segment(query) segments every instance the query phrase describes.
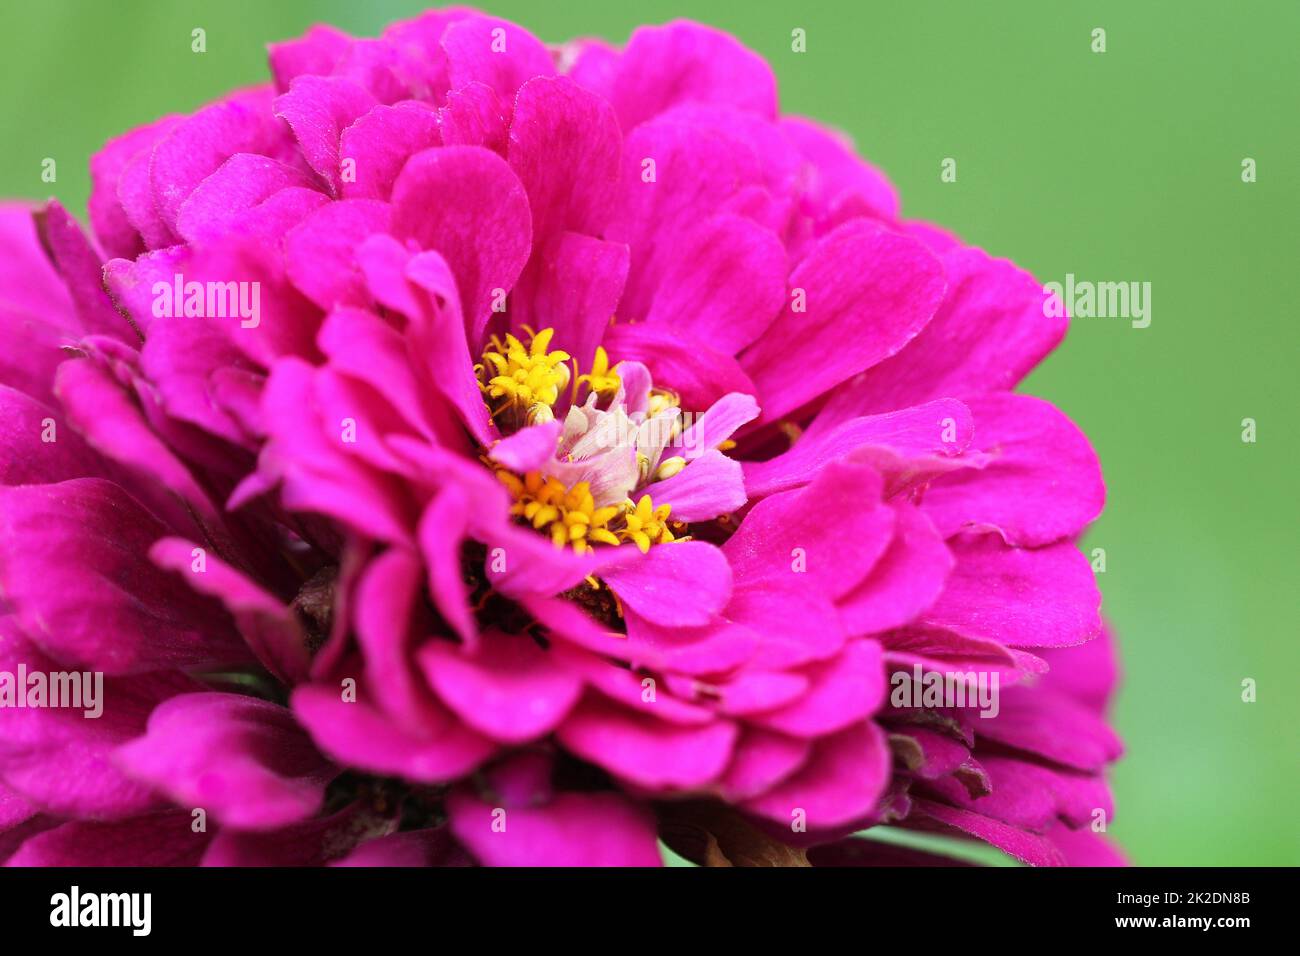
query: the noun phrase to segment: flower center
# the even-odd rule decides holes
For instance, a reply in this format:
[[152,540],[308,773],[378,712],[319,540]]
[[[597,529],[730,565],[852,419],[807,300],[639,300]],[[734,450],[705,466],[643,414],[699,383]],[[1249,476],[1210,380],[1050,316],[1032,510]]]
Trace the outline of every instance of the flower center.
[[[652,545],[677,541],[686,526],[670,520],[670,505],[655,505],[649,494],[633,495],[636,486],[652,478],[661,480],[680,472],[686,461],[679,457],[662,459],[663,438],[651,450],[653,461],[638,443],[638,431],[623,409],[623,378],[602,347],[597,347],[591,371],[578,376],[578,365],[567,352],[549,349],[555,330],[548,328],[536,333],[527,328],[527,345],[514,335],[492,336],[475,371],[492,416],[503,434],[552,421],[567,386],[572,382],[564,430],[552,468],[520,474],[485,460],[514,499],[510,513],[550,537],[557,548],[570,547],[582,554],[597,545],[616,546],[631,542],[645,553]],[[669,431],[675,426],[677,399],[672,392],[647,386],[647,415]]]

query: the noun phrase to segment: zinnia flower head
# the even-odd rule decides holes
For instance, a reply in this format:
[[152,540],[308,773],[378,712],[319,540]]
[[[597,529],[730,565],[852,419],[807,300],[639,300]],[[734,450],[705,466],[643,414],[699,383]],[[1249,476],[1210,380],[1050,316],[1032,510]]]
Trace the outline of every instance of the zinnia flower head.
[[[1087,438],[1049,403],[1010,391],[1065,335],[1032,276],[932,226],[902,220],[893,187],[838,134],[780,111],[769,66],[728,35],[686,21],[637,30],[622,50],[591,40],[551,49],[509,22],[461,9],[431,12],[362,40],[323,26],[269,51],[273,82],[114,138],[92,160],[91,237],[57,204],[3,212],[0,309],[10,347],[0,370],[7,425],[0,505],[0,670],[105,673],[103,717],[54,708],[5,709],[0,744],[0,856],[13,864],[657,864],[659,836],[693,857],[843,864],[895,863],[906,852],[848,836],[881,823],[974,836],[1033,864],[1114,860],[1091,828],[1112,813],[1103,772],[1120,747],[1102,717],[1116,674],[1090,566],[1073,542],[1103,506],[1102,477]],[[965,674],[1001,689],[995,709],[920,694],[924,674]]]

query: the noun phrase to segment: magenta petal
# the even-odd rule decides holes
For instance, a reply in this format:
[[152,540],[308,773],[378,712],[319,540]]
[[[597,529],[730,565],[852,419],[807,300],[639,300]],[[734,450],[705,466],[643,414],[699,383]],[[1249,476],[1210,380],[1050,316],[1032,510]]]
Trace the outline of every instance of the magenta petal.
[[[198,185],[221,166],[228,158],[238,153],[255,153],[282,159],[289,159],[291,143],[287,130],[270,110],[270,90],[259,87],[238,93],[223,101],[213,104],[182,120],[159,141],[151,156],[144,156],[147,181],[164,228],[174,233],[180,208]],[[119,188],[120,196],[131,174],[129,167]],[[149,242],[153,246],[167,243]]]
[[214,238],[228,230],[241,214],[257,206],[282,189],[294,187],[312,187],[313,183],[304,172],[268,157],[249,153],[238,153],[232,156],[195,188],[178,210],[176,229],[182,237],[189,242],[199,242]]
[[427,150],[410,158],[394,185],[392,233],[396,238],[414,240],[421,248],[439,251],[450,265],[466,310],[466,326],[470,341],[477,341],[492,311],[493,299],[510,290],[527,260],[532,240],[532,226],[525,189],[505,161],[485,148],[456,146]]
[[[103,286],[102,257],[91,245],[78,222],[55,200],[51,200],[34,215],[41,242],[69,292],[84,331],[109,335],[127,342],[136,343],[138,336],[117,311]],[[23,275],[20,284],[25,285],[31,281],[31,276]]]
[[394,183],[407,159],[416,153],[442,143],[437,111],[428,105],[417,101],[405,101],[392,106],[376,106],[341,132],[338,149],[341,164],[352,161],[354,176],[341,178],[341,196],[346,199],[361,199],[388,200]]
[[366,832],[366,823],[375,824],[367,819],[362,804],[355,803],[330,817],[318,817],[268,832],[255,832],[224,829],[218,832],[203,854],[201,865],[206,867],[299,866],[322,866],[349,852]]
[[939,794],[946,801],[1014,826],[1040,833],[1050,828],[1059,820],[1076,827],[1089,825],[1099,810],[1107,820],[1114,816],[1114,804],[1108,788],[1100,776],[1047,767],[1012,757],[990,754],[979,758],[989,784],[990,792],[973,797],[962,783],[951,777],[929,782],[927,789]]
[[[151,560],[158,566],[181,574],[194,591],[220,599],[235,619],[240,631],[261,663],[278,679],[293,684],[306,678],[310,664],[310,652],[299,620],[289,606],[260,587],[242,573],[189,541],[179,538],[164,538],[154,543],[149,552]],[[202,572],[197,571],[196,551],[203,554]]]
[[949,287],[933,320],[906,348],[833,396],[824,414],[837,417],[884,411],[945,396],[965,397],[985,392],[1011,389],[1062,340],[1069,320],[1045,315],[1043,289],[1031,275],[1003,259],[993,259],[980,249],[959,247],[943,255],[942,263]]
[[781,131],[797,148],[811,169],[811,182],[808,187],[808,199],[818,219],[834,218],[839,211],[856,204],[871,215],[887,220],[897,218],[900,202],[896,192],[885,176],[860,158],[846,136],[825,128],[805,117],[782,117],[780,124]]
[[71,821],[29,838],[4,864],[11,867],[106,867],[141,866],[155,867],[196,866],[213,836],[207,832],[194,832],[191,814],[187,811],[168,810],[139,816],[117,822]]
[[180,118],[168,116],[108,140],[103,147],[90,158],[90,170],[92,185],[88,205],[89,220],[99,245],[109,257],[134,257],[144,250],[144,245],[140,235],[130,221],[118,196],[118,185],[128,165],[139,156],[147,159],[153,147]]
[[536,328],[556,328],[555,342],[577,360],[581,371],[590,370],[595,352],[616,310],[628,271],[628,248],[624,245],[572,232],[562,232],[556,235],[529,267],[526,277],[534,276],[535,289],[528,313],[520,310]]
[[740,464],[713,448],[689,463],[685,469],[672,478],[652,483],[646,487],[656,506],[666,504],[671,507],[670,518],[689,522],[710,520],[738,509],[746,503],[743,474]]
[[[101,474],[104,465],[78,436],[66,427],[55,410],[19,391],[0,384],[0,485],[38,484]],[[47,421],[54,422],[57,441],[42,441]]]
[[891,504],[897,517],[893,539],[885,553],[870,574],[850,593],[842,597],[837,606],[844,627],[852,634],[877,633],[901,626],[913,620],[932,605],[942,592],[955,561],[943,540],[922,512],[906,501]]
[[501,742],[521,743],[544,735],[560,723],[582,693],[582,679],[559,664],[526,635],[483,634],[476,652],[468,652],[438,641],[427,643],[417,655],[424,674],[441,699],[471,727]]
[[456,89],[474,81],[489,85],[505,103],[513,103],[517,92],[524,83],[535,76],[552,76],[555,70],[546,48],[526,30],[505,20],[482,16],[470,16],[451,23],[442,34],[441,45],[446,53],[451,87]]
[[680,20],[661,26],[648,26],[635,29],[616,67],[612,98],[625,130],[678,104],[695,102],[725,104],[769,118],[775,117],[777,103],[775,79],[769,66],[759,55],[740,44],[735,38],[711,27]]
[[302,36],[286,41],[268,44],[268,60],[279,91],[286,91],[295,77],[305,74],[329,75],[344,55],[353,41],[347,33],[325,24],[312,25]]
[[[539,77],[528,81],[519,90],[509,137],[508,161],[527,191],[536,243],[540,246],[557,233],[566,231],[597,236],[604,229],[617,186],[622,139],[617,119],[608,103],[564,77]],[[555,176],[555,170],[565,170],[565,176]]]
[[305,685],[295,689],[291,699],[292,708],[319,748],[340,763],[382,774],[396,775],[410,780],[435,783],[450,781],[474,769],[494,752],[495,746],[489,740],[449,719],[439,728],[422,734],[402,729],[363,701],[344,702],[340,688],[323,685]]
[[90,359],[73,359],[62,364],[56,373],[55,390],[67,410],[70,421],[97,451],[129,469],[145,481],[158,481],[212,526],[220,523],[216,507],[188,468],[149,425],[133,397],[98,364]]
[[353,613],[357,643],[364,658],[367,686],[384,687],[384,692],[377,701],[378,706],[402,726],[422,726],[427,716],[427,690],[416,672],[412,658],[413,643],[424,636],[418,630],[418,609],[421,605],[422,570],[418,556],[403,548],[391,548],[364,566],[356,585]]
[[368,311],[349,307],[341,307],[329,312],[319,330],[317,344],[330,361],[333,370],[367,385],[383,396],[414,430],[427,437],[433,434],[431,409],[425,386],[418,378],[418,370],[412,366],[407,343],[402,334],[380,316]]
[[945,284],[939,262],[919,241],[889,231],[866,220],[851,221],[819,241],[790,275],[789,284],[793,296],[801,289],[806,295],[805,309],[799,312],[797,299],[788,299],[783,311],[764,336],[742,355],[742,365],[758,387],[763,421],[774,421],[903,348],[928,322],[939,305]]
[[114,759],[133,777],[154,786],[184,808],[202,808],[223,825],[243,829],[272,829],[310,817],[320,807],[326,782],[336,773],[316,752],[287,709],[267,701],[225,693],[182,694],[161,704],[150,716],[146,734],[115,751]]
[[363,278],[355,257],[357,248],[370,234],[388,231],[391,211],[387,204],[375,200],[360,199],[332,202],[314,211],[285,236],[286,273],[292,283],[323,310],[342,304],[361,305],[368,304]]
[[[437,251],[427,251],[407,258],[395,241],[386,236],[374,236],[358,251],[370,286],[387,306],[406,310],[409,321],[407,331],[408,349],[413,355],[412,362],[454,407],[473,436],[482,444],[491,444],[497,435],[468,356],[468,347],[461,303],[454,276],[448,263]],[[396,276],[390,270],[394,268],[401,269]],[[401,257],[401,266],[393,257]]]
[[1103,619],[1103,631],[1097,639],[1078,646],[1044,651],[1043,655],[1050,665],[1050,671],[1043,681],[1043,686],[1072,698],[1097,713],[1104,712],[1117,687],[1120,675],[1114,636]]
[[1008,688],[1002,692],[998,716],[980,721],[979,731],[981,736],[1063,765],[1097,773],[1123,753],[1123,747],[1118,737],[1099,714],[1060,693],[1040,685],[1032,688]]
[[995,534],[976,537],[964,536],[948,541],[957,563],[942,595],[924,616],[925,623],[975,638],[986,638],[1017,647],[1062,647],[1081,644],[1100,633],[1100,595],[1089,562],[1071,541],[1035,550],[1008,548]]
[[917,800],[914,805],[919,813],[949,827],[970,834],[992,845],[1027,864],[1035,866],[1063,866],[1064,859],[1060,851],[1044,838],[970,811],[963,810],[926,800]]
[[654,815],[646,808],[615,792],[561,793],[542,806],[512,808],[502,811],[461,787],[447,797],[450,825],[456,837],[483,863],[489,866],[574,866],[591,867],[624,866],[655,867],[661,865]]
[[523,428],[494,445],[488,455],[492,460],[513,471],[521,473],[540,470],[555,457],[562,424],[557,420]]
[[750,717],[751,724],[795,737],[817,737],[836,732],[874,713],[883,701],[885,690],[885,668],[879,643],[868,640],[856,640],[848,643],[837,657],[827,662],[812,665],[809,669],[810,688],[808,693],[783,707]]
[[809,830],[830,829],[868,816],[874,809],[889,780],[891,757],[884,733],[870,720],[862,720],[832,736],[819,739],[803,768],[761,795],[743,803],[742,807],[762,817],[788,825],[802,818]]
[[770,581],[797,585],[834,600],[847,594],[870,573],[893,537],[895,518],[893,510],[880,501],[881,477],[869,466],[837,462],[824,467],[808,487],[771,496],[754,505],[723,549],[738,579],[749,588]]
[[980,471],[958,472],[935,481],[925,494],[922,507],[945,537],[964,530],[997,530],[1010,545],[1037,547],[1074,535],[1101,513],[1106,495],[1099,464],[1086,435],[1050,404],[1030,396],[999,393],[966,400],[976,420],[976,446],[990,455],[990,463]]
[[0,783],[0,834],[3,834],[35,816],[40,811],[37,807],[28,802],[15,792]]
[[118,485],[89,477],[55,484],[0,488],[0,580],[5,598],[23,629],[44,650],[62,662],[114,674],[129,674],[160,667],[207,667],[248,663],[253,659],[217,603],[197,595],[147,560],[148,547],[166,530]]
[[478,638],[477,625],[469,601],[469,590],[463,578],[462,546],[473,504],[463,488],[449,484],[440,489],[421,517],[417,534],[427,569],[427,581],[429,596],[452,630],[471,648]]
[[719,791],[729,802],[739,802],[767,792],[792,775],[804,764],[813,748],[809,741],[746,727],[735,747],[731,763],[717,785]]
[[684,236],[678,257],[662,278],[644,321],[668,326],[731,356],[760,337],[779,313],[785,300],[786,255],[776,234],[748,219],[732,215],[716,216]]
[[1066,865],[1080,867],[1111,867],[1128,866],[1128,861],[1121,852],[1104,837],[1094,832],[1089,828],[1072,829],[1061,823],[1047,834],[1048,838],[1066,858]]
[[889,492],[896,492],[904,485],[966,466],[959,457],[973,439],[973,422],[969,409],[961,401],[946,399],[878,415],[850,418],[833,427],[824,427],[820,416],[788,451],[766,461],[745,463],[746,489],[752,499],[802,485],[812,479],[828,463],[856,451],[855,459],[873,464],[889,478]]
[[262,407],[269,440],[262,450],[258,465],[263,475],[282,482],[282,496],[286,507],[330,515],[364,535],[380,540],[410,543],[413,519],[399,484],[390,476],[379,474],[343,450],[338,439],[340,423],[322,420],[313,367],[294,359],[283,359],[274,366],[263,391]]
[[760,410],[752,395],[741,393],[728,393],[716,402],[684,429],[677,444],[682,448],[681,455],[689,461],[716,449],[742,426],[757,417]]
[[[125,775],[110,759],[115,748],[143,733],[148,715],[162,701],[175,694],[196,690],[200,686],[175,671],[103,681],[103,710],[99,718],[86,718],[85,711],[67,708],[17,708],[4,710],[4,734],[0,736],[0,776],[5,784],[33,804],[53,814],[115,819],[154,809],[160,800],[151,788]],[[32,671],[60,671],[59,664],[43,656],[11,634],[12,623],[0,617],[0,668],[16,675],[20,664]]]
[[573,711],[559,728],[557,736],[566,748],[581,757],[636,785],[656,789],[690,789],[704,785],[719,776],[726,767],[737,732],[736,726],[726,720],[704,725],[687,725],[664,722],[597,699],[588,698]]
[[472,82],[448,93],[446,103],[438,112],[441,141],[444,146],[482,146],[504,156],[507,148],[507,131],[509,100],[505,105],[490,86],[479,82]]
[[725,606],[731,594],[732,572],[722,551],[707,542],[685,541],[653,546],[647,554],[630,560],[605,567],[600,575],[627,607],[665,626],[687,626],[705,624]]
[[333,195],[340,193],[339,151],[340,137],[343,130],[378,104],[374,96],[360,85],[344,77],[303,75],[293,80],[287,93],[276,98],[273,112],[291,127],[304,157],[313,170],[328,184]]
[[608,352],[624,360],[644,363],[656,381],[671,382],[681,399],[682,407],[688,410],[707,409],[730,393],[758,394],[757,388],[734,358],[714,349],[707,344],[662,326],[638,323],[629,325],[617,324],[606,331],[604,345]]
[[741,584],[736,587],[725,613],[728,620],[748,630],[750,637],[757,637],[757,646],[753,649],[751,664],[756,667],[780,669],[829,658],[838,652],[848,637],[830,600],[791,574],[790,579],[768,578],[753,586]]
[[[759,632],[743,624],[721,619],[696,627],[665,626],[626,608],[624,615],[627,627],[626,648],[605,652],[620,659],[627,660],[634,665],[685,675],[711,675],[725,673],[752,659],[762,644]],[[593,639],[583,645],[600,652],[599,642]],[[735,614],[734,605],[744,597],[736,594],[727,614]]]

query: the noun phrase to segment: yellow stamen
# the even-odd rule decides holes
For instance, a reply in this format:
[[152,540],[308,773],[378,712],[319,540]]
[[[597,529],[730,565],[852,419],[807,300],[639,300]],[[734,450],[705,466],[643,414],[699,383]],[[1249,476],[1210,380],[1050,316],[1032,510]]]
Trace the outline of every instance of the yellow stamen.
[[670,506],[666,504],[655,507],[649,495],[643,495],[636,504],[629,500],[620,506],[596,507],[588,482],[580,482],[568,489],[557,479],[532,472],[520,476],[498,467],[496,475],[514,499],[510,513],[551,538],[557,548],[571,547],[581,555],[597,545],[617,546],[631,541],[644,553],[654,544],[668,543],[678,539],[672,530],[683,531],[685,526],[669,521]]
[[608,356],[603,346],[597,346],[591,372],[580,376],[576,380],[578,386],[587,385],[590,390],[602,398],[612,398],[617,392],[621,384],[621,378],[617,372],[617,364],[611,369]]
[[504,341],[494,334],[475,369],[479,382],[494,417],[516,427],[526,423],[538,423],[554,419],[552,408],[570,381],[569,354],[563,351],[548,351],[555,330],[548,328],[537,333],[525,328],[529,341],[527,346],[512,334],[506,334]]

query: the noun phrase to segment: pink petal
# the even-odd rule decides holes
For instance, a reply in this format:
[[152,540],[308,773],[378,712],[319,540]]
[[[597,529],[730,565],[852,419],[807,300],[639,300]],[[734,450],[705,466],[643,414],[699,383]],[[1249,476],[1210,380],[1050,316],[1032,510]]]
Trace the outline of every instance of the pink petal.
[[760,337],[780,312],[785,299],[786,252],[775,234],[752,221],[735,215],[721,215],[709,219],[684,237],[676,260],[663,275],[644,321],[668,326],[731,356]]
[[991,462],[979,472],[958,472],[936,480],[926,493],[922,507],[945,537],[964,530],[997,530],[1010,545],[1035,547],[1073,536],[1100,514],[1106,495],[1099,464],[1086,435],[1050,404],[1030,396],[998,393],[967,400],[976,422],[976,446],[990,455]]
[[291,81],[289,92],[277,97],[274,103],[274,114],[289,124],[308,164],[329,185],[331,193],[337,196],[341,188],[339,161],[340,136],[343,130],[378,104],[374,96],[362,86],[344,77],[303,75]]
[[370,234],[388,232],[391,212],[388,204],[374,200],[359,199],[332,202],[311,213],[285,236],[284,250],[287,275],[292,283],[317,305],[326,310],[341,304],[363,305],[368,303],[363,277],[356,260],[357,248]]
[[337,773],[321,758],[285,708],[261,699],[222,693],[181,694],[163,703],[151,713],[146,734],[118,749],[113,757],[131,776],[157,788],[183,807],[205,809],[221,824],[239,829],[269,830],[308,818],[320,807],[327,781]]
[[419,733],[396,726],[391,719],[360,699],[354,702],[344,702],[338,687],[317,684],[300,686],[292,693],[291,704],[294,712],[319,748],[340,763],[376,773],[399,776],[412,781],[436,783],[449,781],[468,773],[488,758],[496,749],[493,743],[446,715],[442,726]]
[[885,697],[885,668],[879,644],[868,639],[848,642],[837,657],[829,661],[812,665],[809,669],[810,691],[796,701],[774,710],[750,717],[750,722],[759,727],[797,737],[817,737],[833,733],[869,716],[877,710]]
[[117,675],[135,673],[161,667],[214,667],[247,664],[253,659],[217,603],[197,595],[147,560],[148,547],[167,531],[120,487],[101,479],[85,478],[49,485],[35,485],[0,489],[0,580],[5,598],[23,629],[42,649],[66,664]]
[[[544,76],[527,81],[519,90],[509,137],[508,161],[527,191],[536,244],[541,245],[561,231],[599,235],[607,221],[617,187],[622,140],[617,119],[608,103],[564,77]],[[554,171],[563,169],[566,175],[557,177]]]
[[653,546],[645,556],[602,569],[601,576],[627,607],[665,626],[687,626],[705,624],[725,606],[731,594],[732,574],[722,551],[707,542],[687,541]]
[[847,594],[874,568],[893,538],[895,518],[893,510],[879,501],[881,479],[871,467],[840,462],[827,465],[808,487],[771,496],[755,505],[723,548],[738,580],[751,587],[770,581],[796,584],[834,600]]
[[928,518],[917,508],[906,502],[892,503],[896,516],[894,536],[883,556],[865,579],[839,601],[837,607],[845,628],[852,634],[880,633],[909,623],[932,605],[942,592],[954,564],[952,555]]
[[424,674],[443,701],[473,728],[501,742],[520,743],[542,736],[558,725],[576,702],[582,691],[581,678],[556,662],[527,636],[492,633],[483,635],[476,653],[466,652],[449,643],[429,641],[417,654]]
[[992,845],[1027,864],[1035,866],[1058,866],[1064,863],[1063,855],[1046,839],[973,812],[958,809],[926,800],[917,800],[914,805],[918,813],[941,824],[974,836]]
[[340,162],[351,160],[354,168],[354,176],[341,179],[341,196],[346,199],[361,199],[388,200],[394,183],[407,159],[419,151],[442,144],[437,111],[428,105],[417,101],[405,101],[392,106],[376,106],[341,132],[338,147]]
[[924,616],[925,623],[972,637],[984,637],[1015,647],[1061,647],[1080,644],[1096,636],[1102,630],[1099,615],[1100,596],[1090,564],[1071,541],[1034,550],[1009,548],[995,534],[976,537],[964,536],[948,541],[957,561],[943,594]]
[[71,821],[31,837],[4,864],[11,867],[116,867],[131,866],[164,867],[197,865],[212,837],[211,833],[193,831],[191,814],[187,811],[168,810],[144,815],[118,822]]
[[1062,341],[1069,320],[1045,316],[1042,286],[1030,275],[1006,260],[992,258],[980,249],[959,247],[943,255],[942,263],[949,287],[932,322],[901,352],[877,366],[833,397],[823,414],[837,418],[869,412],[881,412],[946,396],[964,397],[990,391],[1009,390]]
[[297,683],[307,677],[311,655],[301,625],[290,607],[213,554],[204,554],[203,572],[196,572],[194,553],[197,549],[193,542],[178,538],[164,538],[154,543],[149,552],[150,559],[160,567],[181,574],[194,591],[220,599],[236,621],[241,633],[261,663],[278,679],[287,683]]
[[448,796],[449,823],[455,835],[480,861],[489,866],[572,866],[589,867],[628,866],[655,867],[661,865],[654,816],[648,809],[617,793],[561,793],[543,806],[504,809],[504,819],[493,804],[485,802],[462,787]]
[[441,44],[446,53],[451,87],[457,89],[471,82],[480,82],[490,86],[505,103],[513,103],[521,86],[534,76],[552,76],[555,71],[546,48],[526,30],[505,20],[481,16],[470,16],[450,24],[442,34]]
[[771,70],[762,57],[740,44],[735,38],[714,28],[686,21],[676,21],[666,25],[641,27],[634,31],[616,67],[612,99],[625,130],[678,104],[696,102],[727,104],[771,119],[776,113],[776,84]]
[[198,242],[217,237],[229,229],[241,214],[257,206],[282,189],[293,187],[312,188],[313,182],[300,170],[265,156],[249,153],[237,153],[225,161],[219,168],[200,183],[179,208],[176,227],[181,237],[190,242]]
[[891,758],[885,736],[874,723],[864,720],[814,744],[813,752],[800,770],[761,795],[743,803],[743,808],[765,818],[789,825],[797,819],[794,811],[801,810],[809,830],[830,829],[865,817],[873,811],[889,779]]
[[670,505],[672,519],[689,522],[710,520],[741,508],[747,501],[741,464],[713,449],[689,463],[685,469],[672,478],[650,484],[643,490],[651,495],[656,506],[665,504]]
[[742,365],[758,387],[763,421],[774,421],[903,348],[929,321],[940,304],[944,286],[941,266],[919,241],[889,231],[864,219],[842,225],[817,243],[790,275],[789,288],[806,292],[806,310],[796,312],[794,300],[787,298],[784,310],[762,338],[742,355]]
[[707,409],[730,393],[757,394],[757,388],[734,358],[712,348],[707,344],[661,326],[637,323],[633,324],[617,324],[608,329],[604,337],[604,346],[610,354],[623,360],[643,363],[649,370],[655,381],[667,384],[679,395],[683,409]]
[[422,248],[436,250],[447,260],[457,281],[461,301],[466,307],[466,328],[470,340],[477,342],[491,313],[495,290],[509,291],[527,259],[531,244],[532,226],[525,189],[505,161],[487,149],[455,146],[423,151],[409,160],[393,186],[393,236],[414,241]]
[[588,698],[575,709],[556,732],[560,742],[573,753],[636,785],[657,790],[697,788],[718,777],[726,767],[738,729],[727,720],[698,726],[668,723],[651,716],[643,716],[601,700]]

